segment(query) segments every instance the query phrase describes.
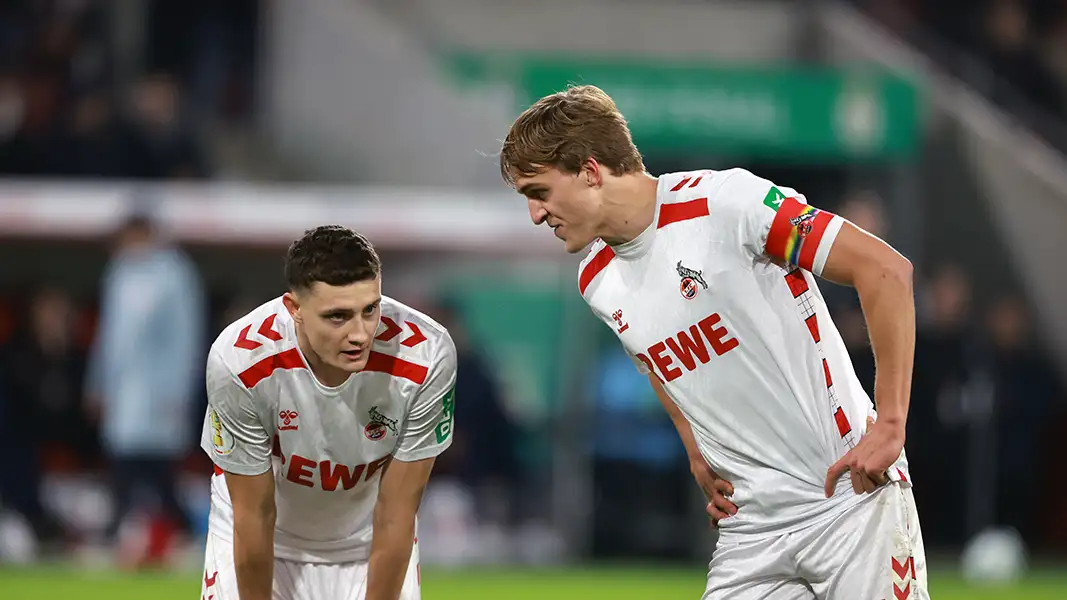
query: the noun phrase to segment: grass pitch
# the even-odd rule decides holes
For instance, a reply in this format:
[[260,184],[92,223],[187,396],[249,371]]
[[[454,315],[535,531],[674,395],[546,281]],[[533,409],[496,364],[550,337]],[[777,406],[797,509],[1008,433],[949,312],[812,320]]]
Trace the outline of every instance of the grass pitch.
[[[568,569],[502,569],[445,571],[428,569],[423,571],[423,600],[698,600],[704,588],[704,573],[699,570],[665,569],[642,567],[593,567]],[[0,568],[0,597],[4,600],[74,599],[81,600],[193,600],[199,597],[200,577],[199,573],[152,573],[130,574],[111,571],[89,572],[66,568],[38,568],[22,569]],[[1010,598],[1014,600],[1062,600],[1067,597],[1067,568],[1035,571],[1022,582],[1008,586],[970,586],[948,570],[931,573],[931,596],[936,600],[977,600]]]

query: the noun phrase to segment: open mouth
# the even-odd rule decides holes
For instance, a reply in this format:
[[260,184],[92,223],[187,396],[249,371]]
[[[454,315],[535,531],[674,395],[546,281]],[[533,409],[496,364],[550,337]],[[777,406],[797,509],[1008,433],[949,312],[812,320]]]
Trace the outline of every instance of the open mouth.
[[357,360],[361,358],[363,354],[363,349],[355,349],[353,350],[345,350],[340,353],[351,360]]

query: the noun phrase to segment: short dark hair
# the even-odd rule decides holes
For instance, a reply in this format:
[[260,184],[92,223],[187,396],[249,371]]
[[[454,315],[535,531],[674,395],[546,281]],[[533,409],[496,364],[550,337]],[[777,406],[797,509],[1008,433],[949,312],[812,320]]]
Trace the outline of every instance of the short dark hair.
[[307,230],[302,237],[291,244],[287,252],[285,263],[285,276],[290,289],[294,291],[308,289],[317,281],[336,287],[376,278],[381,272],[380,260],[372,244],[362,235],[350,229],[337,225],[326,225]]

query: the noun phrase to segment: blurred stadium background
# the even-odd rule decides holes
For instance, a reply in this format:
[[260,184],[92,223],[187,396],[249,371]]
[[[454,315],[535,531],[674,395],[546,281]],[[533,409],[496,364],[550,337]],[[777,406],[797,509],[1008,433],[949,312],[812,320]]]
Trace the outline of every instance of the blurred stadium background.
[[[5,0],[0,6],[0,343],[0,598],[193,598],[199,587],[211,465],[196,445],[203,412],[202,361],[208,344],[226,323],[280,292],[283,248],[307,227],[335,221],[366,233],[384,255],[386,292],[448,324],[462,351],[455,446],[441,458],[420,513],[426,599],[697,598],[715,540],[670,422],[609,331],[591,317],[575,291],[577,260],[528,222],[523,202],[499,182],[494,154],[512,118],[531,100],[572,83],[595,83],[616,97],[652,172],[742,165],[887,238],[917,265],[920,322],[908,442],[936,598],[1067,598],[1067,393],[1067,276],[1062,257],[1067,228],[1067,4],[1062,0],[499,0]],[[873,360],[854,292],[823,284],[867,390],[873,382]],[[124,252],[137,232],[127,226],[133,214],[154,224],[155,236],[181,250],[157,250],[162,260],[137,262]],[[158,483],[174,483],[188,530],[160,498],[129,486],[130,465],[146,465]],[[134,406],[109,400],[109,393],[141,398]]]

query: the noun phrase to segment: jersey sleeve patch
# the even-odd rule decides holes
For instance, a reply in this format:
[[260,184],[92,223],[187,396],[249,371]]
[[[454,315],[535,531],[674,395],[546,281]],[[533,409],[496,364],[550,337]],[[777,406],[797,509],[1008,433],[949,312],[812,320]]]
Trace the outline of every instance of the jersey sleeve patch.
[[225,456],[232,454],[236,443],[232,433],[227,429],[214,408],[209,408],[209,417],[212,434],[212,440],[213,450],[216,455]]
[[829,212],[819,210],[792,197],[779,198],[775,195],[776,189],[772,188],[764,200],[764,204],[772,208],[776,207],[776,214],[767,237],[766,252],[773,257],[805,269],[816,274],[820,274],[829,248],[840,226],[840,218]]

